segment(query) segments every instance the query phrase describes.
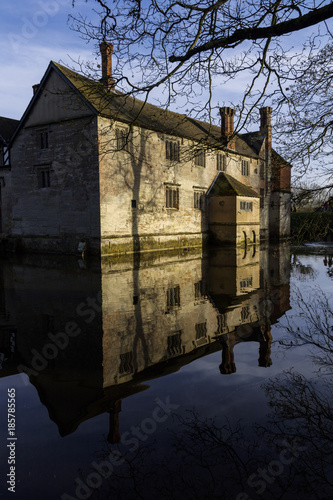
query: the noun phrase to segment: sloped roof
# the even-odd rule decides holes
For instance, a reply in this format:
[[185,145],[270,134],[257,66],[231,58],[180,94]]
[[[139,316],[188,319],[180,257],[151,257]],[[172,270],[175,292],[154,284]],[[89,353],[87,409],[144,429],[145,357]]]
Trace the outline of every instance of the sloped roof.
[[260,152],[262,148],[263,144],[265,140],[265,136],[259,134],[261,133],[258,132],[251,132],[249,133],[241,134],[242,139],[259,155]]
[[209,196],[236,196],[253,197],[260,198],[256,191],[240,182],[230,175],[223,172],[219,172],[212,185],[208,192]]
[[[116,91],[110,91],[101,83],[83,76],[55,62],[51,62],[49,66],[54,68],[67,79],[71,86],[78,90],[88,103],[93,106],[97,114],[122,121],[129,124],[133,123],[144,128],[167,134],[174,135],[207,143],[212,147],[222,148],[223,144],[221,140],[221,130],[219,126],[214,125],[188,117],[186,115],[163,109],[149,103]],[[251,157],[257,157],[257,153],[253,147],[249,144],[240,136],[236,135],[236,152]]]
[[11,138],[13,134],[19,123],[19,121],[17,120],[4,117],[0,117],[0,140],[2,139],[3,141],[7,143]]

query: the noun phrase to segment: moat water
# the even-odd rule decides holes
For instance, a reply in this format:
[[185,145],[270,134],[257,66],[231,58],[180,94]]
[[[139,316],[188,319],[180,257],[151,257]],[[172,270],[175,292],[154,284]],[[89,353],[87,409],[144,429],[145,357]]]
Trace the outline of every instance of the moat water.
[[102,261],[60,256],[28,256],[2,259],[0,263],[0,362],[1,432],[0,497],[21,500],[116,499],[333,499],[332,447],[333,427],[332,395],[333,263],[329,247],[316,249],[317,254],[295,253],[287,244],[269,248],[259,247],[240,250],[214,250],[205,256],[192,251],[177,254],[136,256],[133,260]]

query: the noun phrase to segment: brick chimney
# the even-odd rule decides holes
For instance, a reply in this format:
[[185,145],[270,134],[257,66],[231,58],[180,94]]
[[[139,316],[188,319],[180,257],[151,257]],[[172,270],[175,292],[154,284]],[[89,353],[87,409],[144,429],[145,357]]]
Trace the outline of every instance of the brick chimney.
[[104,86],[110,90],[115,90],[115,82],[112,76],[112,61],[113,45],[107,42],[103,42],[100,44],[100,48],[102,63],[102,75],[101,82]]
[[262,107],[264,108],[260,108],[260,135],[262,135],[266,136],[266,150],[271,151],[272,145],[272,133],[271,120],[272,108],[270,107]]
[[227,144],[231,149],[235,149],[235,137],[233,136],[234,132],[234,121],[235,109],[228,107],[220,107],[221,121],[221,134],[222,138],[226,140]]

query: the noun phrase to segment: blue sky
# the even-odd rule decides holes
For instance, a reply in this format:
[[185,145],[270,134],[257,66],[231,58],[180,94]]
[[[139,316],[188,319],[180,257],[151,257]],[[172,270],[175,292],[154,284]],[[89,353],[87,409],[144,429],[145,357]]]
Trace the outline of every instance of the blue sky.
[[[13,2],[7,1],[0,2],[0,57],[1,67],[0,90],[1,94],[0,105],[0,116],[20,119],[29,103],[32,96],[32,86],[40,81],[51,60],[62,63],[71,67],[75,67],[74,61],[90,61],[96,58],[96,48],[93,43],[88,43],[69,27],[68,17],[71,13],[74,17],[81,13],[91,19],[92,11],[97,5],[94,0],[76,0],[74,9],[72,5],[72,0],[17,0]],[[230,105],[230,100],[238,100],[246,85],[247,75],[241,74],[237,80],[230,83],[229,87],[224,84],[223,87],[216,83],[216,95],[221,105]],[[178,109],[176,104],[172,108],[183,113],[183,108]]]
[[0,3],[0,60],[2,68],[0,82],[0,116],[4,116],[19,119],[25,110],[32,96],[32,85],[40,81],[50,61],[62,62],[63,64],[73,66],[72,58],[76,61],[79,57],[86,61],[94,58],[94,46],[80,39],[79,35],[71,30],[67,22],[68,15],[91,10],[93,2],[89,1],[79,0],[73,10],[72,5],[72,0],[17,0],[13,2],[8,1]]

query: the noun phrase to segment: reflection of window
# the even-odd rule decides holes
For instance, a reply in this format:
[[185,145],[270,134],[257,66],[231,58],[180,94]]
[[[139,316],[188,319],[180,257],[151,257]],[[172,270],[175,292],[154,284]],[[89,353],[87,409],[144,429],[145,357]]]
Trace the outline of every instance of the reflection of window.
[[198,166],[205,167],[205,151],[201,149],[195,153],[194,163]]
[[205,296],[204,292],[203,281],[201,280],[195,283],[194,284],[194,288],[195,298],[196,300],[200,299]]
[[219,152],[216,156],[216,167],[217,171],[225,171],[226,169],[226,156],[220,153]]
[[134,371],[133,364],[133,351],[129,351],[129,352],[121,354],[120,355],[120,362],[119,373],[122,374],[132,373]]
[[241,280],[240,281],[240,288],[242,289],[252,287],[252,276],[250,277],[245,278]]
[[178,284],[176,287],[170,288],[167,291],[167,296],[166,294],[167,302],[167,309],[169,309],[180,306],[180,288]]
[[223,333],[223,332],[227,326],[226,319],[226,315],[225,313],[223,314],[219,314],[217,317],[217,333]]
[[167,186],[166,189],[166,208],[180,209],[179,208],[179,188],[171,186]]
[[252,202],[240,201],[240,210],[252,212],[253,208],[253,204]]
[[168,160],[175,161],[179,162],[179,141],[173,140],[167,140],[165,141],[165,145],[166,159]]
[[242,160],[241,167],[241,171],[242,175],[247,176],[249,175],[250,171],[249,161],[247,160]]
[[201,323],[197,323],[195,326],[196,334],[196,340],[198,340],[202,338],[207,336],[207,323],[205,322]]
[[194,194],[194,207],[195,209],[204,210],[205,206],[205,196],[204,191],[195,191]]
[[182,331],[180,329],[179,331],[172,335],[168,336],[168,354],[171,356],[177,355],[182,353],[181,338]]
[[250,309],[248,305],[244,306],[243,305],[241,312],[241,321],[244,322],[248,320],[249,320],[250,316]]

